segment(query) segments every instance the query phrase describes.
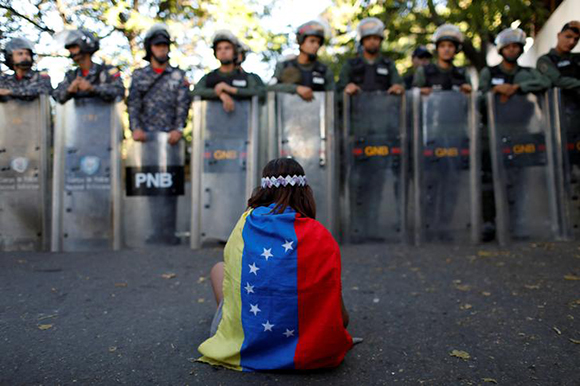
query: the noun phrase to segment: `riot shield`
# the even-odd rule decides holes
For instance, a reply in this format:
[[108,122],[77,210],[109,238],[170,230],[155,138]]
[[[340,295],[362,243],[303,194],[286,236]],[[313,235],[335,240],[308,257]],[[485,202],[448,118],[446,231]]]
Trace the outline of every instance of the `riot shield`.
[[33,250],[47,250],[49,241],[49,224],[50,202],[48,182],[50,165],[49,161],[50,143],[50,121],[48,98],[42,95],[39,99],[29,102],[13,100],[0,104],[0,251]]
[[344,95],[343,118],[343,136],[345,171],[341,215],[342,241],[355,243],[364,241],[399,242],[406,240],[406,210],[408,158],[405,96],[389,95],[385,92],[364,92],[352,97]]
[[418,89],[413,89],[413,112],[414,206],[415,213],[414,218],[415,242],[419,244],[426,242],[440,242],[477,243],[480,238],[481,219],[480,188],[480,147],[478,131],[478,119],[475,107],[475,94],[468,96],[456,91],[436,91],[428,96],[421,96]]
[[250,100],[236,100],[234,111],[227,113],[223,110],[222,102],[217,101],[196,99],[193,103],[194,113],[192,167],[191,166],[192,189],[191,248],[199,248],[202,242],[208,240],[226,241],[239,218],[247,206],[247,201],[257,184],[258,142],[259,111],[258,96]]
[[488,120],[496,206],[496,224],[498,240],[502,245],[512,240],[554,240],[558,231],[558,214],[555,183],[554,150],[548,114],[547,95],[517,94],[503,102],[498,95],[488,93],[487,98]]
[[577,90],[567,90],[553,89],[548,92],[550,103],[551,121],[554,135],[556,160],[556,176],[558,203],[560,218],[560,237],[567,240],[580,238],[580,117],[580,98]]
[[339,208],[338,197],[339,175],[336,159],[338,151],[338,147],[335,132],[334,99],[334,92],[315,92],[313,100],[309,102],[302,100],[298,95],[283,93],[272,93],[268,94],[270,109],[275,111],[275,125],[269,127],[270,159],[281,157],[292,157],[302,165],[314,194],[316,203],[317,219],[332,233],[334,237],[338,239],[338,212]]
[[131,140],[126,141],[126,158],[124,162],[124,171],[123,226],[123,234],[125,246],[132,248],[138,248],[150,245],[175,245],[181,243],[176,233],[178,197],[185,194],[185,173],[184,169],[185,161],[185,145],[183,139],[173,146],[168,143],[169,134],[165,132],[146,132],[147,137],[145,142],[138,142]]
[[51,251],[83,251],[114,248],[120,249],[120,206],[119,202],[120,186],[120,156],[119,147],[121,135],[120,104],[106,103],[97,98],[70,99],[65,105],[57,105],[55,135]]

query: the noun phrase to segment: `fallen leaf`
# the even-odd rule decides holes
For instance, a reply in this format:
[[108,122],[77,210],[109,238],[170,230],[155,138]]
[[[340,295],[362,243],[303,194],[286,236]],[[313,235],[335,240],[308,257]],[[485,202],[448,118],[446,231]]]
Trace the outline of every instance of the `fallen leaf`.
[[467,303],[465,304],[460,306],[460,309],[465,310],[471,309],[472,307],[472,305]]
[[458,350],[452,350],[449,355],[451,356],[460,358],[464,360],[470,359],[470,355],[466,351]]
[[481,294],[484,296],[490,296],[491,294],[491,293],[486,291],[482,291]]
[[468,291],[472,288],[468,285],[464,284],[458,284],[457,286],[456,284],[456,289],[460,290],[461,291]]
[[205,299],[203,298],[198,298],[198,303],[204,303],[205,301]]
[[171,279],[176,277],[177,275],[174,273],[167,273],[160,275],[165,279]]
[[525,288],[530,289],[540,289],[540,285],[538,284],[534,285],[524,285]]
[[578,281],[580,280],[580,276],[573,275],[569,274],[570,275],[565,275],[564,278],[565,280]]
[[576,339],[569,338],[569,339],[571,342],[576,344],[580,344],[580,340],[576,340]]
[[559,335],[563,334],[562,333],[557,327],[553,327],[553,330]]
[[486,382],[497,384],[497,381],[495,379],[491,378],[483,378],[483,381]]
[[28,261],[24,259],[23,259],[19,259],[16,261],[20,264],[24,264]]
[[487,257],[492,256],[492,253],[488,251],[478,251],[478,255],[481,257]]
[[47,315],[39,317],[38,320],[38,321],[43,320],[49,318],[53,318],[58,316],[58,314],[50,314],[52,315]]
[[47,330],[53,327],[53,324],[42,324],[38,325],[38,327],[40,330]]
[[118,287],[126,287],[129,285],[126,283],[121,282],[123,283],[115,283],[115,285],[113,286]]
[[117,347],[115,346],[110,346],[108,350],[110,352],[115,352],[117,349]]
[[202,277],[204,276],[200,277],[199,278],[197,282],[198,283],[203,283],[206,279],[206,277]]

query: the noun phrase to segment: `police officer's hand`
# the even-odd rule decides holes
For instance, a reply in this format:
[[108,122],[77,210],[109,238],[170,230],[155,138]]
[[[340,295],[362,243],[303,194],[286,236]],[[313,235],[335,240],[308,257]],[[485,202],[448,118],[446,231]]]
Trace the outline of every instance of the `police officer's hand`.
[[405,91],[404,87],[400,84],[393,84],[387,91],[387,93],[390,94],[400,95]]
[[0,88],[0,96],[8,96],[12,94],[12,91],[10,89],[6,89],[2,88],[1,90]]
[[214,90],[218,97],[220,97],[222,93],[226,91],[227,87],[229,87],[229,85],[228,84],[224,82],[219,82],[214,88]]
[[422,87],[421,89],[420,87],[420,92],[422,95],[426,95],[426,96],[431,94],[432,92],[432,88],[430,87]]
[[469,84],[465,83],[460,86],[460,91],[467,94],[471,93],[472,90],[472,86]]
[[223,107],[226,112],[230,112],[234,110],[235,106],[234,100],[231,96],[224,92],[220,95],[220,100],[222,100]]
[[135,129],[132,134],[134,140],[137,141],[141,142],[145,142],[147,139],[146,132],[141,129]]
[[361,91],[360,87],[354,83],[350,83],[345,87],[344,92],[348,95],[353,95]]
[[93,86],[90,82],[83,78],[80,78],[78,83],[78,87],[79,91],[88,92],[86,91],[91,91],[93,90]]
[[502,84],[493,87],[493,92],[496,93],[504,95],[507,97],[511,97],[519,88],[519,85],[509,84]]
[[182,133],[179,131],[177,130],[173,130],[169,132],[169,134],[168,143],[171,145],[175,145],[182,137]]
[[77,93],[79,90],[79,82],[81,78],[79,77],[78,77],[74,80],[73,80],[67,89],[67,92],[70,93]]
[[314,95],[312,89],[308,87],[299,85],[298,87],[297,85],[297,93],[303,100],[307,101],[311,101],[314,97]]

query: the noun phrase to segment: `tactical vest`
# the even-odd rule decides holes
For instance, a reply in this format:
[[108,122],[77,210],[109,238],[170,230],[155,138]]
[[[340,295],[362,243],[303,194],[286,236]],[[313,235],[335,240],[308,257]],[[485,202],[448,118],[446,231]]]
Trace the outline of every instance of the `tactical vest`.
[[563,58],[558,55],[554,53],[548,53],[547,56],[554,64],[559,71],[561,76],[568,77],[572,77],[580,80],[580,55],[572,55],[566,58]]
[[298,69],[301,74],[301,80],[299,84],[310,88],[314,91],[325,91],[326,80],[325,79],[325,75],[327,71],[327,66],[317,61],[314,64],[314,68],[311,70],[306,70],[301,68],[298,64],[297,58],[289,61],[284,62],[284,68],[290,67],[294,67]]
[[439,88],[443,90],[451,90],[455,87],[459,87],[463,84],[467,83],[466,73],[464,68],[452,67],[451,71],[445,72],[440,71],[438,67],[434,64],[429,64],[424,66],[424,70],[426,83],[425,87]]
[[363,58],[357,57],[348,61],[351,68],[349,75],[349,80],[359,86],[364,91],[368,91],[387,90],[393,84],[391,83],[392,75],[389,71],[391,61],[385,58],[379,58],[375,63],[371,64],[367,63]]
[[498,65],[493,67],[489,67],[491,77],[490,81],[492,86],[504,84],[513,84],[516,75],[522,71],[530,71],[530,67],[524,67],[518,66],[514,74],[507,74],[501,70],[500,65]]
[[230,73],[226,76],[222,75],[217,69],[208,74],[206,80],[206,87],[210,88],[214,88],[218,83],[224,82],[231,86],[239,88],[248,88],[248,74],[244,71],[237,69]]

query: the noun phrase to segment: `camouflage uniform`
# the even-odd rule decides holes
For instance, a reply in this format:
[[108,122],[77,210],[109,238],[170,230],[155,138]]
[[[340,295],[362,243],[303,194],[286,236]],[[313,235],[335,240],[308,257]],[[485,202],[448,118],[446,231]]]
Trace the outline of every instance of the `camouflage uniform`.
[[163,131],[168,132],[174,130],[182,131],[186,125],[191,101],[188,81],[183,70],[168,65],[160,75],[150,66],[135,70],[132,75],[132,79],[127,103],[131,130],[140,129],[147,131]]
[[121,74],[117,68],[112,66],[93,63],[88,73],[84,78],[88,80],[94,87],[94,90],[90,92],[85,92],[69,93],[67,90],[71,83],[78,77],[83,77],[81,69],[77,68],[67,72],[64,79],[53,93],[53,97],[62,105],[72,98],[82,98],[97,97],[106,102],[111,102],[124,97],[125,89],[121,78]]
[[48,73],[30,70],[19,80],[16,74],[10,75],[3,75],[0,79],[0,88],[11,90],[12,95],[0,98],[0,102],[3,102],[12,99],[31,101],[35,99],[40,95],[51,95],[53,91]]

